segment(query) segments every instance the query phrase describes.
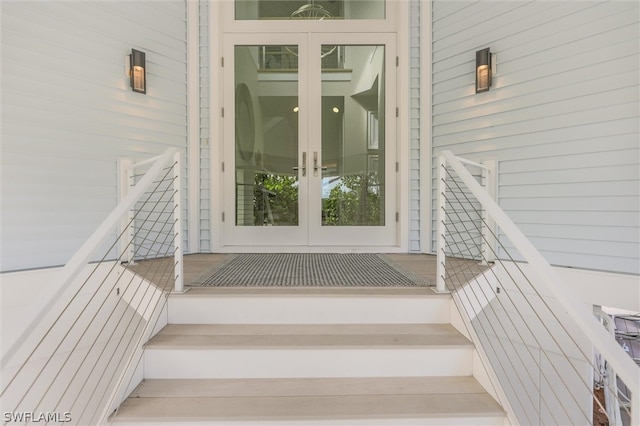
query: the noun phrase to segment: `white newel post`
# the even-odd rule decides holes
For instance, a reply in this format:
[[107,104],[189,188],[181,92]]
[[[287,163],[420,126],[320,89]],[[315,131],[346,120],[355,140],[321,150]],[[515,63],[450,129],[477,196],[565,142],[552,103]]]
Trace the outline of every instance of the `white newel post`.
[[[133,237],[135,233],[134,224],[134,214],[133,209],[129,209],[128,214],[122,217],[121,223],[119,231],[122,235],[120,239],[119,248],[120,262],[134,263],[134,256],[135,250]],[[117,160],[118,166],[118,187],[119,195],[118,202],[122,201],[127,195],[130,189],[133,185],[134,165],[133,159],[129,158],[120,158]]]
[[183,253],[182,207],[182,181],[181,158],[180,152],[174,153],[174,164],[173,168],[174,176],[174,226],[174,277],[175,281],[174,288],[174,292],[184,292]]
[[436,219],[437,223],[436,228],[437,235],[436,239],[437,243],[437,267],[436,290],[439,294],[448,292],[445,282],[446,269],[445,266],[445,253],[446,241],[445,237],[446,231],[445,223],[446,217],[446,199],[445,195],[446,187],[445,181],[446,177],[446,165],[445,158],[439,154],[437,162],[437,208]]
[[[486,264],[495,261],[495,255],[497,244],[495,236],[496,234],[495,223],[492,217],[488,213],[484,206],[482,209],[482,244],[481,248],[482,252],[482,263]],[[496,199],[496,160],[486,160],[481,163],[487,168],[481,168],[482,178],[482,185],[493,199]]]

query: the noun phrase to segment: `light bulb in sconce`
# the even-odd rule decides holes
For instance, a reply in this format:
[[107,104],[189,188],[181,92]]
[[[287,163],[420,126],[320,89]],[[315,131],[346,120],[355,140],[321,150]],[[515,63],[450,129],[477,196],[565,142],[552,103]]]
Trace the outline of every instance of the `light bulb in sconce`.
[[476,87],[475,92],[478,93],[488,91],[491,85],[492,81],[492,69],[491,58],[492,56],[489,48],[485,48],[476,52]]
[[137,66],[133,68],[133,79],[134,85],[133,90],[139,92],[145,93],[145,75],[144,68],[140,67],[141,66]]

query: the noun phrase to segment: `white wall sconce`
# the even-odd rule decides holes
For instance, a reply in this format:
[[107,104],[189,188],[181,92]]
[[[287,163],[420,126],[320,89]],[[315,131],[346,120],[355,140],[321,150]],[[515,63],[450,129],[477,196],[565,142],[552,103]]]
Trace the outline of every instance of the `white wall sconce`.
[[130,85],[133,91],[136,92],[146,94],[146,66],[145,53],[134,49],[132,49],[131,53],[128,57],[128,67],[127,74],[130,79]]
[[478,93],[489,91],[492,84],[492,76],[495,75],[496,55],[491,53],[489,47],[476,52],[476,88],[475,92]]

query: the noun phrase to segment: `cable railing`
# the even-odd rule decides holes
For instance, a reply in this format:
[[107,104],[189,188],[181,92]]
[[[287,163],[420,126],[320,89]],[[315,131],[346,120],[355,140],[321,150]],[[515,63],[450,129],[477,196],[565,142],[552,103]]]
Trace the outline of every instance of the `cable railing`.
[[[130,163],[123,168],[131,185],[122,187],[123,198],[116,208],[59,272],[53,285],[59,289],[13,347],[9,348],[2,360],[2,391],[0,395],[4,423],[38,424],[61,423],[86,425],[104,423],[109,415],[139,382],[142,346],[162,323],[162,315],[169,291],[182,291],[182,234],[181,227],[180,152],[172,147],[163,154],[145,162]],[[152,282],[143,278],[151,275],[165,278]],[[153,262],[139,262],[148,259],[160,259]],[[137,263],[135,273],[130,266]]]
[[[438,158],[437,201],[437,244],[438,268],[437,291],[451,293],[471,337],[513,424],[535,424],[556,425],[599,424],[593,419],[604,414],[610,424],[640,424],[640,369],[609,334],[589,309],[571,294],[559,276],[495,202],[484,187],[494,172],[491,168],[456,157],[449,151],[441,151]],[[597,381],[599,386],[604,386],[608,403],[593,390],[599,368],[594,360],[596,355],[606,361],[617,380]],[[627,389],[628,400],[623,395],[621,388]],[[614,415],[618,405],[622,415]],[[469,170],[476,170],[475,178]]]

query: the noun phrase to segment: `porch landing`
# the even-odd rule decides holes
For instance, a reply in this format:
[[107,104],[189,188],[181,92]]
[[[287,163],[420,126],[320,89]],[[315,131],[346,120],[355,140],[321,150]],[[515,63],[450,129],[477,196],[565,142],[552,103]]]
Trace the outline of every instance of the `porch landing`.
[[[435,285],[436,279],[436,256],[420,254],[385,254],[380,257],[392,268],[412,282],[408,285],[396,284],[397,291],[404,287],[407,291],[412,287],[426,287]],[[237,256],[233,254],[220,254],[193,254],[184,256],[184,285],[194,290],[203,289],[203,283],[215,273],[220,270]],[[163,288],[168,287],[163,284],[173,281],[173,271],[169,264],[173,263],[173,258],[144,261],[128,267],[135,272]],[[322,292],[319,287],[311,287],[303,281],[293,287],[303,288],[308,292],[314,288]],[[375,293],[385,293],[384,289],[389,286],[368,287]],[[344,292],[349,292],[349,288],[357,288],[362,286],[345,284],[340,285]],[[266,291],[275,290],[277,286],[267,288],[258,286]],[[167,263],[167,268],[157,265]],[[469,262],[471,267],[476,262]],[[424,295],[424,290],[417,290]],[[228,288],[236,286],[222,286]],[[326,287],[332,287],[338,289],[328,284]],[[214,290],[210,286],[208,290]],[[240,287],[236,287],[241,291]]]

